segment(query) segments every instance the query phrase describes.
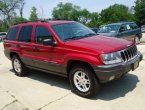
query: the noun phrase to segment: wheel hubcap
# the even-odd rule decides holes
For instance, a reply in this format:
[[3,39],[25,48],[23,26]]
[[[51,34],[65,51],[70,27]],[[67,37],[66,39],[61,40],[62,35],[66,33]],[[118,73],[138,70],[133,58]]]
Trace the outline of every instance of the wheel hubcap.
[[20,71],[21,73],[21,65],[19,60],[18,59],[14,59],[14,67],[15,71],[19,73]]
[[74,75],[74,83],[77,89],[81,91],[82,92],[87,92],[90,88],[90,80],[88,76],[83,72],[81,71],[77,71]]

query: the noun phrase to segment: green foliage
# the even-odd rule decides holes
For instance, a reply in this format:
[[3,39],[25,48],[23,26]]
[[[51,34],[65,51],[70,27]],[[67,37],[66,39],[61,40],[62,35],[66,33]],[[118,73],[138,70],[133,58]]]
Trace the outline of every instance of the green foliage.
[[134,10],[135,10],[135,14],[136,20],[138,23],[138,24],[142,25],[145,24],[145,0],[136,0]]
[[52,12],[53,19],[57,19],[70,20],[78,21],[86,25],[93,27],[95,26],[96,28],[97,24],[98,18],[99,17],[98,13],[91,13],[86,9],[82,9],[78,6],[74,5],[71,3],[67,3],[63,4],[61,1],[57,6],[57,7],[54,8]]
[[28,21],[27,19],[19,17],[16,17],[12,22],[14,23],[12,24],[17,24]]
[[2,21],[0,24],[0,32],[6,32],[8,30],[9,26],[8,27],[7,21]]
[[38,19],[37,8],[36,7],[32,7],[30,16],[29,20],[32,21],[37,21]]
[[110,7],[103,10],[102,10],[100,14],[102,22],[107,24],[108,23],[116,22],[123,21],[133,21],[134,19],[134,18],[133,14],[129,13],[128,9],[129,8],[124,5],[115,4],[115,5],[110,6]]
[[56,6],[53,10],[52,15],[54,19],[59,19],[72,20],[70,19],[78,21],[78,19],[80,8],[79,6],[76,6],[70,3],[63,4],[61,1],[57,6],[57,8]]
[[0,13],[2,14],[1,18],[3,16],[5,20],[7,20],[8,25],[10,26],[11,25],[11,21],[10,23],[11,19],[12,19],[17,15],[16,11],[20,9],[21,6],[19,5],[23,4],[21,3],[25,1],[24,0],[0,0]]

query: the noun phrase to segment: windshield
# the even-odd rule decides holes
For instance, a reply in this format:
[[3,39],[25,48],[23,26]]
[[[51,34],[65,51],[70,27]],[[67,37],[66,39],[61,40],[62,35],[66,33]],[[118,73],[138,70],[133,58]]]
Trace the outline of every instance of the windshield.
[[71,23],[69,23],[61,24],[53,25],[51,26],[52,28],[61,40],[65,41],[70,40],[78,39],[88,37],[95,35],[96,35],[92,30],[85,26],[79,23],[75,22]]
[[103,27],[97,32],[100,33],[117,33],[119,29],[120,25],[108,25]]

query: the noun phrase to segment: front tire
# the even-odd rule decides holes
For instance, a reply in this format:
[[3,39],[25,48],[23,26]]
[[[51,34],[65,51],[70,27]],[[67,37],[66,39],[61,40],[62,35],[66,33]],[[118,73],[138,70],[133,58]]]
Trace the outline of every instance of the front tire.
[[76,66],[72,68],[69,74],[69,78],[71,87],[71,91],[78,95],[82,97],[89,98],[90,98],[96,95],[99,89],[99,85],[98,81],[93,72],[90,68],[87,67],[89,66],[79,65],[81,66]]
[[135,37],[135,42],[136,44],[140,44],[140,40],[138,36]]
[[14,71],[16,75],[21,77],[26,76],[28,71],[27,70],[27,69],[24,65],[23,63],[17,55],[15,55],[14,57],[13,55],[12,62],[12,66]]

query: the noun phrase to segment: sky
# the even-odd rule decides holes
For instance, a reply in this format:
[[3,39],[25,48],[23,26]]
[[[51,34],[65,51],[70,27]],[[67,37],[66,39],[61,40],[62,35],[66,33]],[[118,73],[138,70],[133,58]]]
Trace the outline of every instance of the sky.
[[121,4],[123,4],[129,7],[134,6],[134,1],[136,0],[25,0],[26,3],[24,9],[24,16],[25,18],[29,18],[32,5],[33,6],[35,6],[37,8],[38,12],[38,16],[41,18],[51,18],[52,16],[52,11],[54,7],[56,7],[59,2],[60,2],[67,3],[65,2],[73,3],[73,4],[81,7],[81,9],[84,9],[85,8],[91,12],[101,12],[101,10],[106,8],[116,3]]

